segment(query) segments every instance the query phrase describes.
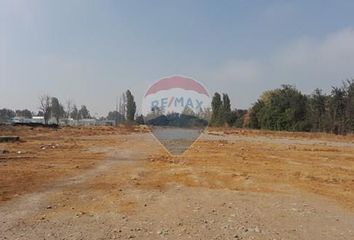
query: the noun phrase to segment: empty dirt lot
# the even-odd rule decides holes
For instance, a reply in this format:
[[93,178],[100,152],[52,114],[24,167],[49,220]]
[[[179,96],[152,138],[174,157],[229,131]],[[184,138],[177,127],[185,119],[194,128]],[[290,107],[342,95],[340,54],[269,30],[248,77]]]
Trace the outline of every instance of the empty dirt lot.
[[0,135],[19,135],[22,141],[11,143],[0,143],[0,239],[354,239],[354,137],[322,134],[286,133],[222,129],[208,129],[194,145],[182,156],[170,157],[147,130],[139,127],[121,128],[100,127],[92,128],[72,128],[52,129],[2,126],[0,130]]

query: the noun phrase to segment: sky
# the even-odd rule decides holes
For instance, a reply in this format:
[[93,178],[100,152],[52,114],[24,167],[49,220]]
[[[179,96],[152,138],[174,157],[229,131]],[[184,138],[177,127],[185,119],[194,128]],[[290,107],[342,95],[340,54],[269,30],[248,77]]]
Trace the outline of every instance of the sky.
[[156,81],[166,76],[179,75],[189,76],[204,84],[212,95],[215,91],[229,94],[234,108],[249,108],[263,91],[279,87],[283,84],[292,84],[304,93],[309,94],[317,87],[329,92],[332,86],[339,86],[343,80],[354,77],[354,1],[306,0],[302,1],[242,0],[139,0],[114,1],[102,0],[93,1],[65,0],[58,1],[16,0],[0,0],[0,108],[22,109],[27,108],[33,111],[38,111],[39,97],[45,94],[58,97],[64,104],[69,99],[79,106],[85,104],[93,116],[105,116],[111,110],[115,109],[117,96],[127,89],[132,91],[139,107],[144,93],[148,87]]

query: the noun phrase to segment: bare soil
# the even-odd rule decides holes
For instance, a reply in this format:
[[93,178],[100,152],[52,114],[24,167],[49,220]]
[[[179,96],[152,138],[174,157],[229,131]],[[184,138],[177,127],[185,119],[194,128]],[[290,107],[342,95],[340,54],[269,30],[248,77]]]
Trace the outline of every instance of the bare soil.
[[335,136],[327,134],[287,133],[230,129],[208,129],[186,153],[177,157],[171,157],[143,127],[113,128],[108,127],[51,129],[18,127],[0,127],[0,135],[16,135],[21,137],[21,142],[0,143],[0,239],[354,239],[354,136]]

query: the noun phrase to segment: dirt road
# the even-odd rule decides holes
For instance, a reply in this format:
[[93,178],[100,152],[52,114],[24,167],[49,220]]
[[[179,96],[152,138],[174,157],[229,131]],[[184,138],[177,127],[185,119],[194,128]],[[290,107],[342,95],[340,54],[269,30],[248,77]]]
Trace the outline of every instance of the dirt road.
[[[179,157],[169,157],[149,133],[135,131],[131,132],[106,130],[79,133],[75,130],[62,130],[56,133],[24,134],[25,143],[3,143],[0,147],[9,149],[9,156],[0,161],[1,195],[5,196],[0,206],[0,239],[354,239],[354,143],[351,138],[336,139],[329,137],[310,138],[305,135],[273,135],[250,132],[213,132],[203,135],[186,154]],[[41,150],[42,145],[48,146],[48,142],[58,148]],[[27,188],[17,188],[22,182]],[[20,169],[20,160],[26,169]],[[20,172],[23,177],[16,176],[15,172]],[[20,148],[25,153],[18,154]],[[26,181],[33,185],[26,185]]]

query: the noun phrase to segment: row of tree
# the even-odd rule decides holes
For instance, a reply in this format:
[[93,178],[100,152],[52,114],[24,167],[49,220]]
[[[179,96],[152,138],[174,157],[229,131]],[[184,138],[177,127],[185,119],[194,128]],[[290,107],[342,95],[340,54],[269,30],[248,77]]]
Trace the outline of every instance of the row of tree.
[[[89,111],[85,105],[82,105],[79,110],[75,104],[73,104],[71,100],[67,101],[65,108],[56,97],[50,97],[45,95],[40,98],[40,115],[44,117],[46,124],[50,117],[55,118],[58,124],[60,119],[64,118],[68,119],[71,118],[75,120],[86,119],[92,118]],[[128,122],[134,122],[135,118],[136,108],[136,104],[133,96],[130,90],[128,90],[122,94],[121,100],[118,111],[117,110],[109,112],[107,118],[100,118],[103,120],[112,120],[117,123]]]
[[289,85],[284,85],[280,88],[264,92],[248,111],[239,109],[231,110],[230,100],[227,94],[223,94],[215,93],[212,100],[212,114],[210,122],[210,126],[226,126],[245,127],[257,129],[263,129],[284,131],[301,131],[324,132],[331,132],[337,134],[341,134],[354,133],[354,79],[344,81],[341,87],[332,87],[330,94],[324,94],[322,90],[317,89],[310,95],[306,95],[302,93],[293,86]]
[[26,109],[22,110],[18,110],[14,111],[10,109],[2,108],[4,109],[0,109],[0,122],[6,122],[10,120],[15,117],[32,118],[33,113],[30,110]]
[[264,92],[250,110],[247,124],[250,128],[276,130],[299,131],[328,132],[339,134],[354,133],[354,80],[348,80],[343,82],[342,87],[333,87],[330,94],[324,94],[322,90],[317,89],[310,95],[304,95],[293,86],[285,85],[278,89]]
[[43,116],[45,124],[48,124],[48,122],[50,118],[54,118],[57,123],[59,123],[59,120],[64,118],[67,119],[71,118],[75,120],[91,118],[90,112],[89,111],[85,105],[82,105],[80,109],[74,104],[73,104],[71,100],[66,101],[66,107],[60,102],[58,98],[54,97],[50,97],[49,95],[44,95],[40,97],[40,105],[39,107],[40,111],[38,112],[38,116]]
[[[34,113],[26,109],[24,110],[18,110],[14,111],[6,108],[0,109],[0,122],[8,122],[12,119],[16,117],[21,117],[29,119],[35,116],[43,116],[45,124],[49,124],[48,123],[50,119],[54,119],[58,124],[61,118],[67,120],[71,119],[75,120],[86,119],[92,118],[89,111],[85,105],[83,105],[79,108],[70,100],[67,101],[65,105],[56,97],[52,97],[48,95],[42,95],[39,100],[40,104],[38,113]],[[119,107],[117,105],[117,110],[109,112],[107,117],[102,117],[101,120],[112,120],[117,123],[128,122],[135,122],[136,104],[133,96],[130,90],[127,90],[124,94],[123,92],[121,99]],[[143,123],[142,117],[137,117],[137,123]]]
[[[280,88],[264,92],[248,111],[240,109],[231,110],[231,103],[228,94],[224,94],[215,93],[212,99],[211,105],[212,109],[210,120],[210,125],[215,126],[224,126],[247,127],[257,129],[296,131],[331,132],[338,134],[354,133],[354,79],[343,82],[342,87],[332,87],[330,94],[324,94],[322,90],[317,89],[310,95],[306,95],[302,93],[293,86],[289,85],[284,85]],[[51,117],[55,119],[58,124],[61,118],[78,120],[91,117],[86,105],[82,105],[80,109],[71,101],[67,101],[65,108],[58,98],[45,95],[40,98],[40,110],[37,115],[45,117],[44,118],[46,124]],[[135,118],[136,110],[136,104],[133,96],[129,89],[122,96],[120,104],[116,111],[109,112],[107,117],[102,119],[114,120],[116,123],[125,122],[137,122],[143,125],[144,121],[142,115]],[[28,110],[19,110],[13,111],[5,108],[0,110],[0,121],[7,121],[16,116],[20,117],[31,118],[33,114]]]
[[211,126],[224,126],[226,125],[232,127],[232,126],[237,127],[243,127],[244,125],[244,117],[246,116],[247,110],[243,110],[239,109],[231,110],[231,102],[229,97],[228,94],[223,93],[222,95],[216,92],[213,97],[211,102],[212,108],[210,123]]
[[121,123],[127,122],[131,123],[135,121],[136,107],[136,103],[134,99],[134,97],[130,90],[127,90],[126,92],[122,94],[119,105],[115,111],[110,111],[105,119],[113,121],[115,121],[116,124]]

